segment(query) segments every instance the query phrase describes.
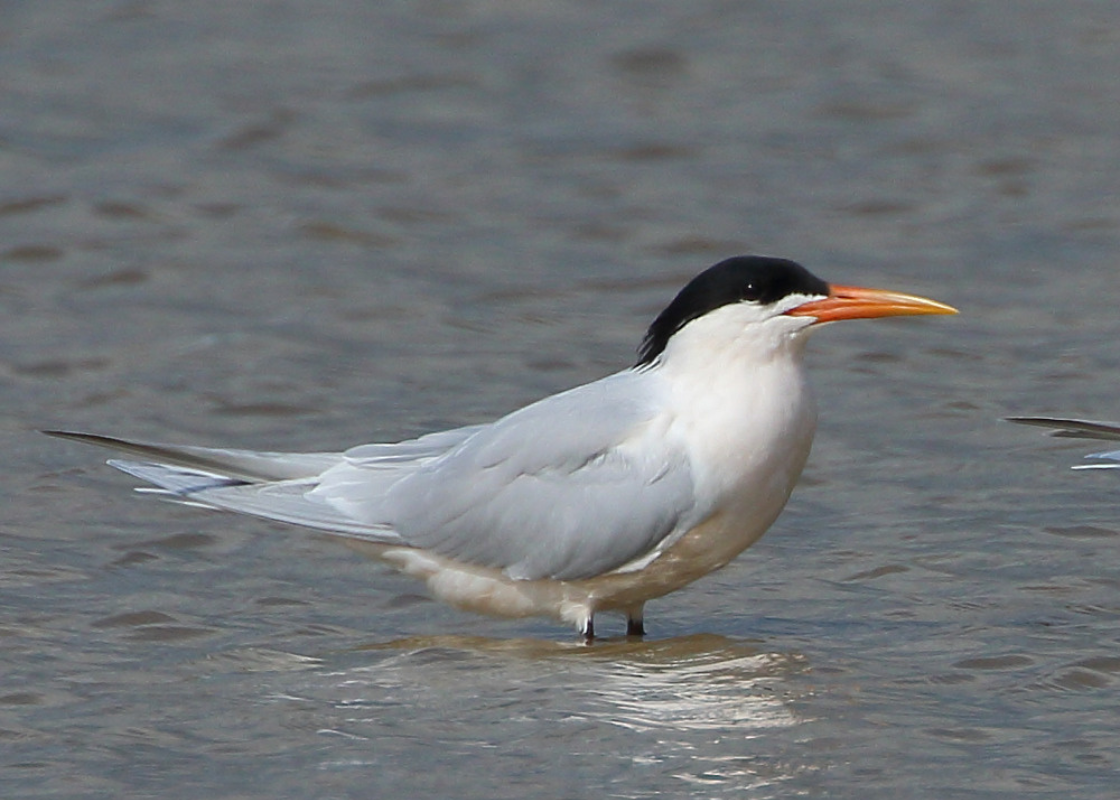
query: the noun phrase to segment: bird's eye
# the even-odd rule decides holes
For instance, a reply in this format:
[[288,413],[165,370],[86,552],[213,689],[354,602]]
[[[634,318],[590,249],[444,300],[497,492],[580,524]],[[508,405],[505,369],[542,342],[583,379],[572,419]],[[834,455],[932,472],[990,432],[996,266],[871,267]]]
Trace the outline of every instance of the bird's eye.
[[742,290],[742,300],[754,302],[758,301],[761,297],[761,292],[756,283],[752,282],[745,285]]

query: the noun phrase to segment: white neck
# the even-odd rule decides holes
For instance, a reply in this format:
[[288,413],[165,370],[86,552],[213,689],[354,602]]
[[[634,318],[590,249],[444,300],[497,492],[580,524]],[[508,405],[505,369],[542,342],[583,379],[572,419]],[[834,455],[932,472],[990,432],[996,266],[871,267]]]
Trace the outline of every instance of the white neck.
[[717,310],[689,324],[672,338],[655,367],[671,387],[674,432],[689,453],[699,501],[719,508],[729,503],[768,526],[778,514],[792,490],[808,456],[816,423],[816,407],[803,370],[803,354],[811,319],[775,315],[761,320],[750,317],[759,310],[739,305]]

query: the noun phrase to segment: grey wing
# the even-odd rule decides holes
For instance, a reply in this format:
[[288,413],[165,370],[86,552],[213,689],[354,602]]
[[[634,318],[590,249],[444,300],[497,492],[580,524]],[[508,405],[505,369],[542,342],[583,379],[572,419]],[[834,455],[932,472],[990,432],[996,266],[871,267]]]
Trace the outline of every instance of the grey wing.
[[388,524],[406,544],[474,564],[501,569],[515,579],[557,578],[569,580],[590,577],[615,569],[645,555],[686,526],[693,507],[693,482],[686,456],[658,433],[660,380],[648,373],[624,372],[538,402],[475,431],[458,446],[394,481],[380,498],[363,489],[360,463],[351,471],[336,469],[314,492],[356,518]]
[[442,455],[488,425],[480,424],[425,434],[415,439],[392,443],[381,443],[361,445],[347,450],[344,455],[350,464],[371,467],[391,467],[401,464],[422,462]]

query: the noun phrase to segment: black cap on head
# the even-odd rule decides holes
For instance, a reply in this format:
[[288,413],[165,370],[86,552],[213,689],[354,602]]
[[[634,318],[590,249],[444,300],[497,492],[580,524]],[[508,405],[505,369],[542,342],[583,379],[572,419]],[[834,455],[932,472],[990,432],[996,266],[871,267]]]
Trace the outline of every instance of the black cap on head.
[[723,261],[709,268],[690,281],[651,324],[639,349],[638,366],[649,364],[663,352],[670,338],[688,323],[722,306],[740,302],[755,302],[761,305],[768,305],[792,294],[812,296],[828,296],[829,285],[794,261],[762,256],[738,256]]

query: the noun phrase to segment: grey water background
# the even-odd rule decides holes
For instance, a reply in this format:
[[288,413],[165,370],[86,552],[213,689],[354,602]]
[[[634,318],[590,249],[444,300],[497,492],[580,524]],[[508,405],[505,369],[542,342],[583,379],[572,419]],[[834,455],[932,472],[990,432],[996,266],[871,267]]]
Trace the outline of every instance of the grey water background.
[[[109,798],[596,797],[1115,798],[1120,754],[1120,485],[1115,474],[1068,470],[1093,448],[1002,423],[1005,414],[1047,412],[1119,418],[1120,14],[1114,3],[695,2],[160,2],[0,2],[0,796]],[[787,511],[764,539],[727,569],[648,607],[650,637],[626,642],[616,618],[600,622],[606,638],[587,648],[554,623],[477,618],[432,603],[418,587],[319,534],[137,497],[96,451],[38,436],[37,427],[65,427],[161,440],[285,449],[330,449],[477,422],[629,364],[647,322],[694,272],[741,251],[791,256],[829,280],[920,292],[960,307],[960,317],[837,324],[815,335],[810,359],[823,413],[813,457]]]

